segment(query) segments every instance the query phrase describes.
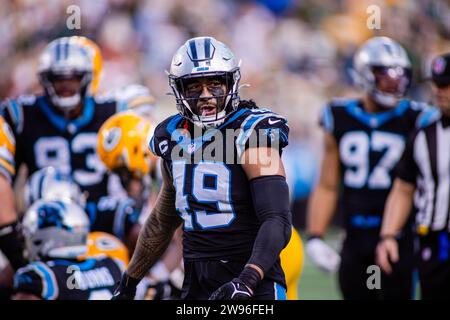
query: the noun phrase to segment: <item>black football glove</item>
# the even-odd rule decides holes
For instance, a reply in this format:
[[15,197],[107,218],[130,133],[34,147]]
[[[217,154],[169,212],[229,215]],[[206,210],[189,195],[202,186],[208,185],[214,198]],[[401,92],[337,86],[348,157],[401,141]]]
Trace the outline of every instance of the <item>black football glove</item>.
[[125,272],[124,272],[120,281],[115,291],[111,300],[133,300],[135,296],[136,292],[136,288],[140,281],[131,277]]
[[258,271],[254,268],[246,265],[240,274],[238,278],[235,278],[229,282],[225,283],[210,296],[209,300],[248,300],[252,298],[255,289],[259,283],[262,279]]
[[248,300],[252,298],[253,294],[251,290],[245,285],[243,281],[238,278],[235,278],[231,281],[226,283],[219,288],[210,296],[209,300]]

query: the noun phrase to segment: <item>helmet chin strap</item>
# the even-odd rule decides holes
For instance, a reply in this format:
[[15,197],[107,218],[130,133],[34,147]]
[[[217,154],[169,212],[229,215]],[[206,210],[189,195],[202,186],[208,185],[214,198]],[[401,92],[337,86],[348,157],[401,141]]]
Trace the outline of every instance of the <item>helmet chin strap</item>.
[[393,108],[397,106],[399,102],[400,98],[397,96],[392,94],[382,93],[384,92],[378,90],[374,90],[372,94],[372,96],[375,102],[387,108]]
[[64,111],[70,111],[76,107],[79,103],[81,100],[81,96],[78,92],[76,94],[69,97],[61,97],[56,95],[52,95],[51,98],[52,103],[59,108]]
[[202,127],[206,129],[210,128],[214,128],[218,126],[224,122],[226,115],[225,109],[224,109],[216,114],[208,116],[196,116],[197,119],[194,119],[193,122],[196,125]]
[[78,92],[71,96],[67,97],[61,97],[57,95],[52,85],[51,84],[47,86],[46,87],[52,103],[52,104],[58,108],[66,114],[72,110],[79,104],[81,100],[81,96],[80,92]]

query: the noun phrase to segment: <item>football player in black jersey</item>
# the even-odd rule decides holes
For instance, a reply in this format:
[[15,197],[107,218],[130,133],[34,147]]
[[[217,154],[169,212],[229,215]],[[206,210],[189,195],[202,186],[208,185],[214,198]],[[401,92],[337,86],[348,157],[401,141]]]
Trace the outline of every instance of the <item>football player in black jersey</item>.
[[[392,185],[394,167],[400,158],[405,144],[405,138],[415,127],[418,116],[423,109],[422,105],[404,98],[411,81],[411,63],[405,51],[396,41],[386,37],[376,37],[369,40],[359,48],[354,57],[354,68],[356,79],[363,87],[366,94],[362,99],[335,99],[324,109],[321,124],[325,130],[325,149],[320,180],[311,199],[308,215],[308,225],[309,239],[306,245],[306,251],[314,263],[324,270],[331,271],[339,270],[339,283],[344,299],[408,299],[412,298],[413,262],[413,246],[410,222],[399,235],[399,243],[403,258],[394,265],[394,272],[389,275],[383,274],[381,278],[381,290],[370,290],[366,283],[370,275],[368,267],[375,264],[375,253],[385,201]],[[346,236],[340,256],[322,240],[331,219],[336,210],[339,199],[344,215]]]
[[[103,101],[90,95],[90,87],[93,75],[99,71],[94,68],[94,62],[100,59],[98,55],[93,55],[88,46],[78,37],[64,37],[52,41],[44,50],[39,60],[38,69],[39,80],[45,92],[43,95],[22,97],[5,101],[0,108],[0,113],[11,127],[16,144],[15,163],[16,169],[22,164],[26,165],[29,175],[45,167],[53,166],[64,174],[69,174],[88,196],[86,209],[92,219],[91,224],[95,230],[115,233],[112,229],[114,215],[101,215],[98,207],[100,199],[108,194],[109,175],[104,165],[100,160],[96,151],[98,130],[107,119],[125,106],[113,100]],[[128,239],[133,233],[123,235],[116,235],[131,244],[137,240]],[[6,192],[9,186],[1,185],[0,193]],[[108,220],[104,226],[102,218]],[[0,212],[4,204],[0,203]]]
[[122,272],[123,262],[103,255],[96,258],[87,257],[88,251],[87,239],[89,231],[89,220],[81,207],[66,198],[65,200],[37,200],[27,211],[23,220],[23,227],[26,240],[26,255],[31,263],[16,272],[14,280],[14,292],[13,299],[22,300],[107,300],[111,298],[115,284],[119,279]]
[[253,101],[240,101],[238,93],[240,74],[240,67],[233,53],[222,43],[211,37],[199,37],[188,40],[174,55],[170,68],[169,81],[175,95],[179,114],[170,117],[157,126],[150,144],[153,152],[162,158],[163,185],[153,210],[142,229],[135,252],[116,292],[114,299],[131,299],[135,294],[136,285],[163,253],[178,226],[183,223],[183,252],[185,272],[182,294],[182,299],[285,299],[285,279],[279,257],[280,252],[290,239],[291,231],[291,214],[289,208],[289,194],[281,158],[281,149],[288,144],[288,128],[286,119],[266,109],[258,109]]

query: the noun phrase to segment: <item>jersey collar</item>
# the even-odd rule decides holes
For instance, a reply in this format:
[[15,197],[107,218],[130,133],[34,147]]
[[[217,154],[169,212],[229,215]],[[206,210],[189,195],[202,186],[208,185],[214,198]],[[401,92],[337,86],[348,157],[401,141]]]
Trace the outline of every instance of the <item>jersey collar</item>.
[[221,125],[214,129],[207,130],[206,134],[194,139],[190,139],[189,137],[184,135],[179,131],[177,130],[179,124],[183,118],[181,115],[177,115],[170,120],[167,126],[167,131],[171,137],[172,141],[174,141],[182,147],[184,151],[189,153],[193,153],[197,151],[201,147],[205,141],[209,141],[216,133],[219,130],[225,127],[229,124],[234,121],[238,118],[249,109],[243,108],[234,113],[230,118]]
[[381,126],[390,120],[396,117],[401,116],[409,107],[411,103],[407,100],[401,100],[397,106],[391,110],[386,111],[377,113],[370,113],[365,111],[362,107],[359,100],[351,100],[347,105],[346,109],[349,114],[369,127],[373,128],[377,128]]
[[68,131],[69,133],[74,134],[78,132],[81,128],[85,126],[92,121],[94,115],[95,107],[94,99],[90,96],[86,96],[84,100],[84,104],[83,108],[82,113],[77,119],[71,120],[65,118],[54,111],[50,106],[44,96],[40,96],[37,101],[38,105],[42,112],[46,115],[49,120],[59,131],[64,132]]

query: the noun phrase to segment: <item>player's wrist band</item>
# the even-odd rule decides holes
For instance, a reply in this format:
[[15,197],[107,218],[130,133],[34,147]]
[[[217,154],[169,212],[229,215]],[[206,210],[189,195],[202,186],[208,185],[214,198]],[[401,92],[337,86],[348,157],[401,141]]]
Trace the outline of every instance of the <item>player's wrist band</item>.
[[397,240],[397,236],[393,234],[383,234],[385,235],[380,235],[380,239],[378,240],[382,241],[390,239]]
[[124,272],[122,276],[121,282],[121,286],[122,288],[126,288],[128,290],[135,290],[140,281],[140,280],[134,278],[130,276],[125,272]]
[[253,291],[254,291],[261,279],[260,273],[254,268],[252,267],[246,266],[240,274],[239,277],[240,280]]
[[308,234],[307,241],[315,239],[318,239],[323,240],[323,236],[322,235],[314,234],[310,234],[309,236]]

